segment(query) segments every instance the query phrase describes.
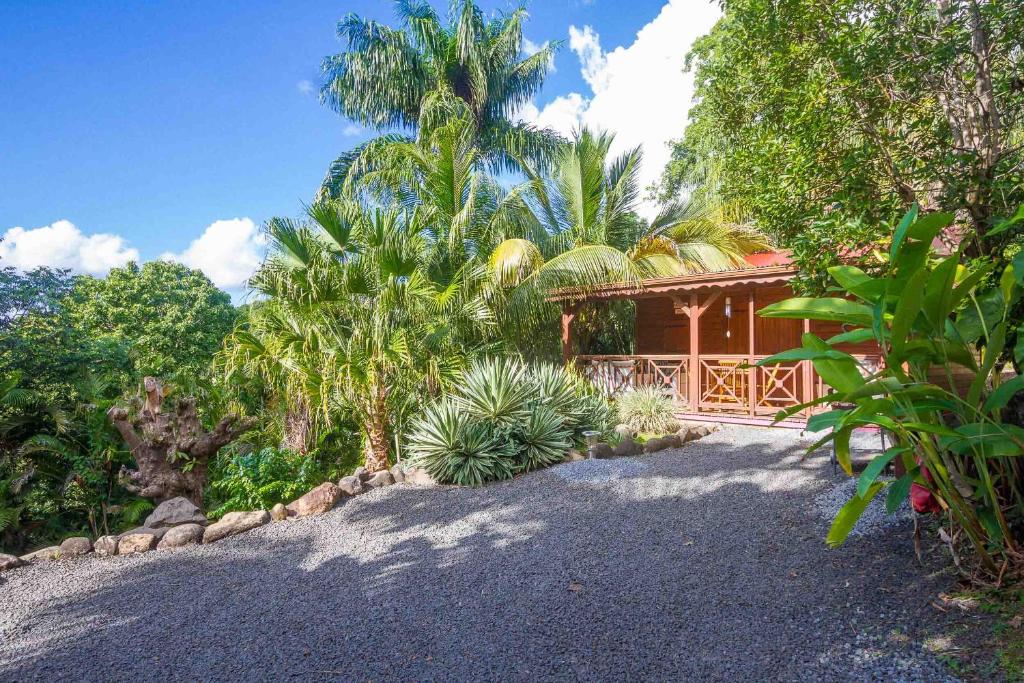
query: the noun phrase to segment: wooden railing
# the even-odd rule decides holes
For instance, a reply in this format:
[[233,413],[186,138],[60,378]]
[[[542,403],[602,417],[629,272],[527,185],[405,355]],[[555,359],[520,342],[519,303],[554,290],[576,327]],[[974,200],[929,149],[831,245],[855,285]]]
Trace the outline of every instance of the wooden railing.
[[[810,361],[794,361],[771,366],[757,367],[756,362],[768,357],[764,355],[707,354],[698,356],[696,394],[695,401],[690,395],[690,355],[585,355],[576,357],[576,366],[611,399],[634,387],[655,386],[662,388],[669,397],[699,413],[726,413],[756,417],[772,417],[781,409],[797,405],[826,394],[828,389],[814,371]],[[869,367],[878,360],[862,356],[857,358]]]

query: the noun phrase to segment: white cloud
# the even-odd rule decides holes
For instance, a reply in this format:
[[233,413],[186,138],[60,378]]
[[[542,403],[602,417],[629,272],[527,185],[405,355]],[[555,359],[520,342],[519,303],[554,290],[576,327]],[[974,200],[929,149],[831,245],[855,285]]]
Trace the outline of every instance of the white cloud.
[[139,252],[129,246],[123,238],[117,235],[105,233],[86,235],[68,220],[59,220],[49,225],[32,229],[13,227],[6,231],[0,244],[0,266],[12,266],[21,270],[28,270],[40,266],[46,266],[71,269],[77,272],[104,276],[110,269],[139,259]]
[[353,137],[362,134],[365,130],[360,126],[353,123],[349,123],[343,128],[342,132],[343,136],[349,137]]
[[[524,36],[522,43],[523,52],[528,56],[532,56],[549,45],[551,41],[546,41],[543,43],[537,43]],[[549,63],[549,73],[555,73],[556,71],[554,54],[552,54]]]
[[[721,15],[719,6],[705,0],[669,0],[655,19],[642,28],[631,45],[606,52],[601,48],[599,36],[590,26],[569,28],[569,47],[580,60],[582,76],[592,91],[589,97],[576,93],[560,96],[542,108],[530,103],[518,114],[525,120],[555,128],[561,132],[584,125],[613,132],[616,136],[613,154],[638,146],[643,148],[644,160],[641,170],[641,180],[644,187],[656,182],[670,157],[669,142],[682,134],[693,95],[693,75],[683,73],[684,59],[695,39],[707,33]],[[641,210],[650,217],[657,209],[653,205],[645,204]]]
[[203,271],[217,287],[228,289],[241,287],[262,262],[265,245],[265,237],[249,217],[215,221],[180,254],[166,253],[160,257],[165,260],[172,260]]
[[304,79],[299,81],[296,86],[299,92],[304,95],[307,95],[313,92],[314,88],[313,84],[310,80]]

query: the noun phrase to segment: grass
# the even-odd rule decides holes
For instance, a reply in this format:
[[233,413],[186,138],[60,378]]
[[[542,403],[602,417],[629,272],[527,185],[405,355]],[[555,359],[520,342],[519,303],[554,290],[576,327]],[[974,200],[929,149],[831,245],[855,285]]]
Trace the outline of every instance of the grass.
[[976,633],[973,638],[968,637],[967,628],[954,635],[965,636],[965,640],[976,640],[971,646],[955,648],[935,652],[936,656],[956,675],[968,680],[986,681],[997,680],[1011,681],[1024,683],[1024,589],[1017,588],[998,591],[965,590],[945,597],[944,602],[956,608],[988,617],[978,628],[988,633]]

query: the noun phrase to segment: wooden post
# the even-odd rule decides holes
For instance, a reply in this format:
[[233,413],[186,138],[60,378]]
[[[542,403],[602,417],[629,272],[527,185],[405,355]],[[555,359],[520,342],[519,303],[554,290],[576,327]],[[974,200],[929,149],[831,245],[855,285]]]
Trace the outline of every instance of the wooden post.
[[699,297],[698,293],[691,293],[689,305],[689,347],[688,392],[687,398],[690,411],[694,413],[699,413],[700,391],[699,343],[699,320],[700,316]]
[[574,356],[572,350],[572,324],[577,314],[580,304],[572,304],[566,303],[563,304],[561,320],[561,337],[563,361],[564,365],[568,366],[572,361]]
[[755,316],[754,312],[755,304],[755,296],[754,289],[751,287],[748,292],[748,350],[750,367],[748,371],[748,379],[749,395],[748,399],[749,407],[749,416],[754,417],[756,413],[757,393],[756,379],[757,377],[757,370],[755,366]]
[[[803,394],[802,401],[807,402],[813,399],[813,389],[814,385],[813,378],[813,367],[811,361],[804,359],[803,364],[802,382],[803,388]],[[803,319],[803,333],[806,334],[810,332],[810,319]],[[808,417],[811,415],[812,409],[808,408],[806,412]]]

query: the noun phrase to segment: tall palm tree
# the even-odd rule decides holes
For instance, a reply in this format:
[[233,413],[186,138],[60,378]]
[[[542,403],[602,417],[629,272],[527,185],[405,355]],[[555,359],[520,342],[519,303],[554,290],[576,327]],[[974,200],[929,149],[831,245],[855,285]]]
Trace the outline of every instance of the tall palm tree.
[[517,156],[540,163],[561,141],[555,132],[512,120],[516,112],[538,92],[548,72],[558,43],[549,43],[533,55],[521,59],[523,39],[522,26],[527,15],[523,7],[489,20],[472,0],[452,0],[447,27],[426,0],[400,0],[394,3],[401,26],[397,29],[349,13],[338,25],[339,38],[347,42],[348,50],[325,59],[323,67],[326,78],[321,90],[321,99],[344,116],[375,129],[415,129],[422,135],[458,116],[471,121],[476,142],[491,168],[515,169]]

